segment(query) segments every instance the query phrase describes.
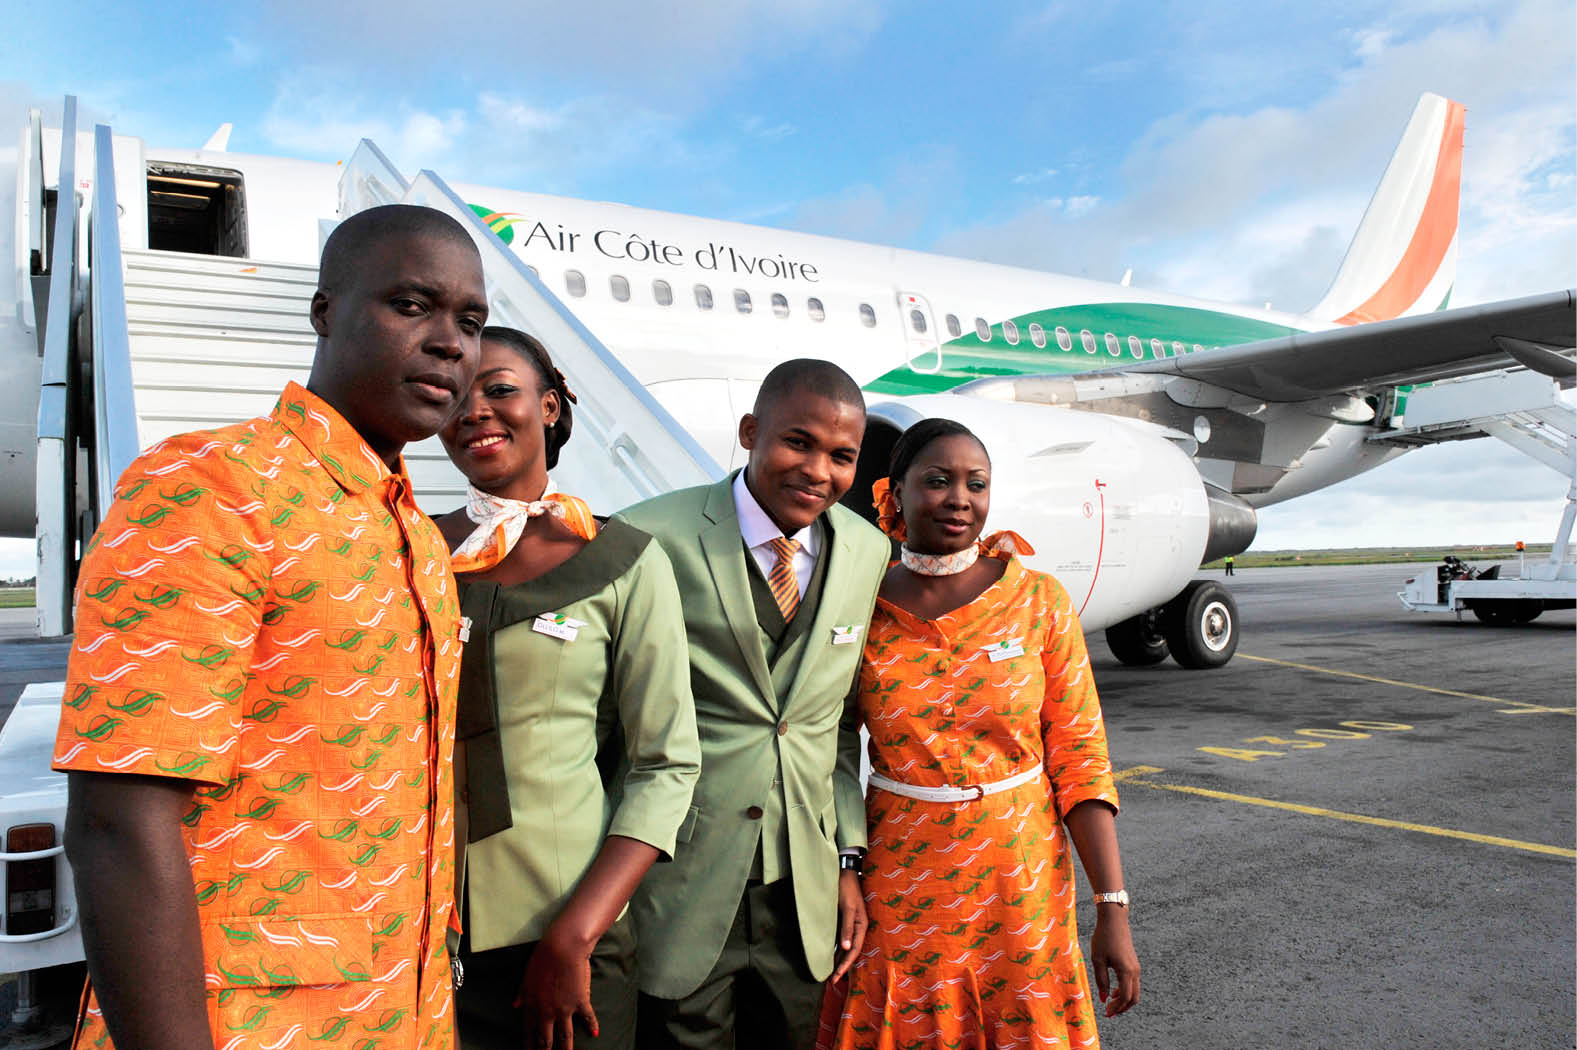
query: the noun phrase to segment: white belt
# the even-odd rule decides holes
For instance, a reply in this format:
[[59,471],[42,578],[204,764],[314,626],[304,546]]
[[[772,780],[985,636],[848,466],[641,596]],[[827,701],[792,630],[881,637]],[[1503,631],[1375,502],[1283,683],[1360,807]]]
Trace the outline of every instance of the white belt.
[[957,802],[978,800],[988,795],[1008,790],[1035,781],[1043,776],[1043,768],[1037,765],[998,782],[957,787],[928,787],[906,784],[872,772],[869,777],[869,783],[878,788],[896,794],[925,801],[940,802]]

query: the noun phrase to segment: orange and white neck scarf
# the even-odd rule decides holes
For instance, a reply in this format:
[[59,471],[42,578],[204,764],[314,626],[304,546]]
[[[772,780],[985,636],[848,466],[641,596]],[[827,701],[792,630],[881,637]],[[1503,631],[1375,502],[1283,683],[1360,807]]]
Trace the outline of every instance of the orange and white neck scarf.
[[578,498],[554,491],[550,478],[541,499],[530,501],[516,500],[487,493],[468,485],[467,516],[478,526],[451,554],[451,568],[454,573],[478,572],[499,564],[517,544],[529,520],[545,514],[557,518],[575,534],[589,541],[597,535],[597,524],[588,505]]

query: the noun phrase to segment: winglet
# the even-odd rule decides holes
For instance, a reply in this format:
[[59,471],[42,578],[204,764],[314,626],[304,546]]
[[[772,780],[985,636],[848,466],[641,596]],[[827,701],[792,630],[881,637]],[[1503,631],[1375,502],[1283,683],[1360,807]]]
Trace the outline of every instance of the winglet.
[[1421,97],[1401,140],[1367,209],[1332,286],[1309,316],[1346,324],[1396,318],[1434,311],[1447,305],[1455,277],[1465,106],[1428,92]]
[[228,142],[233,126],[229,121],[219,127],[201,148],[205,151],[224,152],[227,148]]

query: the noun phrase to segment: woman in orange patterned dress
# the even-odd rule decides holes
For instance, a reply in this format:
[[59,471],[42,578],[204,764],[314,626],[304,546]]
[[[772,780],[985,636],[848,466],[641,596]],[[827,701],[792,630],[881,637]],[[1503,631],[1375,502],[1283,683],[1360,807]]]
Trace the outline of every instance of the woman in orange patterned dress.
[[1075,884],[1068,839],[1077,850],[1098,902],[1090,955],[1107,1017],[1124,1012],[1139,999],[1139,965],[1131,940],[1114,820],[1117,804],[1100,711],[1081,629],[1068,595],[1054,577],[1022,568],[1013,552],[1033,553],[1019,536],[1004,532],[979,540],[990,503],[990,461],[980,441],[960,423],[930,418],[909,429],[895,446],[889,478],[875,487],[884,530],[904,544],[884,582],[870,626],[859,682],[859,713],[869,730],[873,773],[866,801],[870,834],[863,881],[870,926],[835,1025],[830,1009],[823,1041],[844,1050],[935,1047],[998,1048],[1097,1047],[1098,1033],[1075,921]]

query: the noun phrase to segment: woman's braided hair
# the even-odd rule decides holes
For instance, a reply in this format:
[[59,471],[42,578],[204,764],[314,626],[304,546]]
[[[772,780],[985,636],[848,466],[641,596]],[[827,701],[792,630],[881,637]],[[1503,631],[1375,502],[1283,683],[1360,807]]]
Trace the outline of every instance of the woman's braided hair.
[[573,422],[571,406],[577,399],[541,342],[529,334],[504,326],[486,326],[481,333],[481,341],[495,341],[510,347],[531,362],[539,378],[539,392],[556,391],[559,399],[559,416],[555,423],[544,426],[546,467],[551,470],[557,466],[559,451],[571,436]]

